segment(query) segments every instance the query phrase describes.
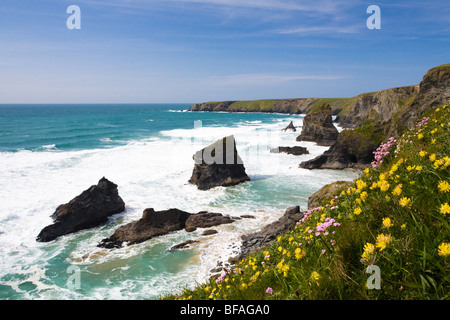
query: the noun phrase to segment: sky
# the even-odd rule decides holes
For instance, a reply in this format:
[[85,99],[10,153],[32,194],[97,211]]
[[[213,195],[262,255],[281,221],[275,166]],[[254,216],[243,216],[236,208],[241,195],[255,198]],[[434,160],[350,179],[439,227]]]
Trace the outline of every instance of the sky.
[[[0,0],[0,103],[197,103],[209,101],[330,97],[352,97],[362,93],[395,87],[419,84],[424,74],[433,67],[450,62],[450,0],[411,1],[274,0],[10,0]],[[69,29],[66,21],[72,17],[66,10],[71,4],[80,7],[80,29]],[[366,24],[373,12],[366,13],[371,4],[380,7],[380,29],[369,29]]]

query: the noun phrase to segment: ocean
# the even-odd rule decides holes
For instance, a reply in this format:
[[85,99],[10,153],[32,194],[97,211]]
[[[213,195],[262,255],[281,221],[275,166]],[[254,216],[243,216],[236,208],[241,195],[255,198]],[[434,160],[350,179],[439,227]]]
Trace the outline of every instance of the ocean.
[[[300,132],[282,131],[292,120],[297,127],[302,125],[303,115],[212,112],[188,112],[190,104],[131,104],[53,105],[0,105],[0,299],[100,299],[130,300],[147,299],[158,299],[165,295],[193,287],[209,278],[211,270],[237,252],[242,234],[258,231],[262,226],[278,219],[288,207],[297,205],[306,210],[308,197],[323,186],[337,180],[353,180],[359,173],[348,170],[308,170],[297,168],[300,162],[311,159],[328,149],[309,142],[295,142]],[[96,247],[101,240],[110,236],[120,226],[140,218],[145,208],[160,210],[176,208],[192,213],[207,210],[232,216],[253,215],[254,219],[242,219],[230,224],[215,227],[217,234],[203,236],[201,228],[189,233],[183,230],[149,240],[143,243],[118,249],[105,249]],[[119,193],[126,205],[125,212],[112,216],[105,225],[64,236],[48,243],[36,243],[36,237],[42,228],[52,223],[51,216],[59,205],[68,202],[92,185],[96,184],[103,176],[118,185]],[[231,187],[218,187],[205,192],[188,183],[194,166],[193,154],[213,142],[228,135],[234,135],[238,152],[252,181]],[[270,153],[271,148],[297,145],[308,147],[310,154],[298,156]],[[201,240],[186,250],[169,250],[173,246],[189,239]]]

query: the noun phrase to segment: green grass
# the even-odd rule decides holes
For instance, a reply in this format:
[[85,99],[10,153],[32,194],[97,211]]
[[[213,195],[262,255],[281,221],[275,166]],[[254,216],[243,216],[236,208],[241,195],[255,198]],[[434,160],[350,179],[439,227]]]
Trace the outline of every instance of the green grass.
[[[186,289],[180,295],[169,296],[164,299],[223,299],[227,300],[298,299],[449,299],[450,277],[450,229],[449,225],[450,207],[450,107],[446,105],[432,111],[427,125],[406,132],[388,149],[389,153],[382,158],[383,162],[376,168],[368,167],[349,189],[338,190],[337,195],[323,200],[322,205],[305,213],[305,217],[293,230],[280,236],[272,245],[245,258],[220,278],[213,279],[192,289]],[[372,265],[379,267],[381,280],[380,289],[368,289],[367,282],[370,276],[365,270]]]

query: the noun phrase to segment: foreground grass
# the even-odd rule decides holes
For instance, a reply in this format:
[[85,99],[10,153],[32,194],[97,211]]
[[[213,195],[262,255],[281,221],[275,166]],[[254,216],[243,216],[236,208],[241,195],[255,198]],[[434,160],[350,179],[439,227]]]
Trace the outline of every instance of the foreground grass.
[[[273,245],[240,261],[233,270],[224,270],[221,276],[197,287],[193,290],[185,290],[180,296],[171,296],[166,299],[225,299],[229,300],[294,299],[449,299],[450,230],[449,226],[450,204],[450,107],[445,105],[430,112],[430,117],[419,122],[414,130],[406,132],[398,141],[392,138],[377,150],[374,162],[350,188],[343,190],[329,199],[324,199],[322,206],[308,211],[303,218],[291,232],[281,235]],[[378,266],[381,282],[378,290],[371,287],[371,274],[367,273],[368,266]]]

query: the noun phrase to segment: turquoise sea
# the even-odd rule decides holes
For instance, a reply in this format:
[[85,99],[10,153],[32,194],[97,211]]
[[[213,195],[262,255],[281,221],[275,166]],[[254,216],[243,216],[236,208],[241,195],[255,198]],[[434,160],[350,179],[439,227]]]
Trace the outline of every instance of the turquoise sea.
[[[254,113],[217,113],[187,112],[190,104],[53,105],[0,105],[0,239],[0,299],[157,299],[165,294],[192,287],[208,278],[212,269],[236,253],[241,235],[258,230],[264,225],[278,219],[289,206],[299,205],[305,210],[308,197],[324,185],[334,181],[352,179],[358,174],[352,171],[308,170],[298,168],[299,163],[317,156],[327,149],[308,142],[296,142],[295,138],[301,132],[281,132],[292,120],[295,126],[301,127],[303,116]],[[232,216],[253,215],[256,219],[244,219],[215,228],[219,233],[202,237],[203,229],[188,233],[183,230],[136,245],[112,250],[98,248],[97,244],[104,238],[109,237],[117,227],[140,218],[145,208],[165,209],[178,208],[192,213],[208,210]],[[110,218],[106,225],[64,236],[50,243],[38,243],[35,239],[41,229],[52,223],[51,215],[59,204],[68,202],[104,176],[119,186],[119,193],[126,203],[126,211]],[[196,151],[229,134],[235,135],[237,147],[251,181],[237,186],[201,191],[188,183],[194,164],[192,156]],[[271,147],[305,145],[311,154],[299,156],[269,153]],[[174,245],[189,239],[201,240],[188,250],[169,250]]]

